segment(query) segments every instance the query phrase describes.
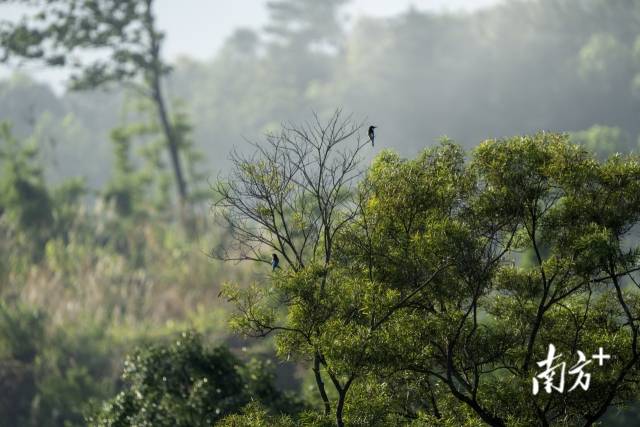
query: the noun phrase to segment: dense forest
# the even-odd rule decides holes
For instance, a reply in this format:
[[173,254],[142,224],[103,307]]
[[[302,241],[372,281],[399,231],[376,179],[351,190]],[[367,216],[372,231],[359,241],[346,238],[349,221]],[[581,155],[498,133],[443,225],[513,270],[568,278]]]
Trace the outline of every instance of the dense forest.
[[[640,0],[512,0],[473,12],[431,13],[412,8],[396,16],[345,21],[342,13],[350,1],[276,0],[266,2],[270,22],[262,29],[238,28],[208,62],[184,58],[169,63],[161,50],[167,35],[157,27],[153,0],[0,0],[0,8],[22,3],[27,20],[0,20],[0,61],[15,72],[0,83],[0,426],[399,426],[630,425],[640,417],[640,293],[638,289],[640,197]],[[588,391],[567,374],[565,391],[535,389],[551,344],[570,369],[603,349],[612,359],[586,365]],[[67,71],[69,87],[61,93],[23,71],[23,63]],[[366,130],[375,123],[375,143]]]

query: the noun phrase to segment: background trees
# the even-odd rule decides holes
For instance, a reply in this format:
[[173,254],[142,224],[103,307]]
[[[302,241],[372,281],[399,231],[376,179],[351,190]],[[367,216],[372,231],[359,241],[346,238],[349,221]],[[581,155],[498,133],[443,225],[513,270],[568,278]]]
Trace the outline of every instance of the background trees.
[[[171,64],[172,72],[164,76],[164,95],[177,94],[185,101],[184,113],[191,118],[195,146],[205,154],[211,172],[229,169],[230,161],[222,154],[244,145],[242,138],[257,139],[266,131],[278,131],[280,119],[303,121],[311,110],[329,114],[338,105],[349,111],[365,112],[371,122],[381,122],[380,137],[394,135],[394,144],[402,155],[413,155],[445,134],[470,149],[481,139],[547,130],[579,132],[597,125],[620,129],[629,136],[629,146],[616,147],[617,152],[635,148],[640,130],[637,124],[638,101],[633,84],[636,75],[637,1],[613,7],[599,0],[571,1],[542,0],[530,2],[510,2],[476,13],[443,15],[412,10],[394,17],[344,21],[345,8],[341,2],[323,2],[323,6],[308,10],[309,1],[274,2],[291,13],[271,12],[267,28],[290,29],[284,39],[265,29],[239,29],[208,62],[183,57]],[[100,187],[108,178],[109,167],[114,160],[110,154],[108,133],[119,124],[119,94],[67,93],[56,96],[34,83],[0,83],[0,113],[12,121],[19,136],[24,136],[30,119],[38,122],[44,110],[51,112],[49,127],[45,129],[42,145],[47,145],[49,133],[59,141],[55,149],[60,166],[56,173],[85,173],[93,186]],[[71,113],[77,118],[78,134],[64,136],[55,132],[55,125]],[[74,151],[80,150],[93,164],[105,166],[85,169],[72,160]],[[298,40],[300,45],[292,48],[287,41]],[[74,141],[74,150],[68,150],[70,140]],[[49,174],[53,165],[46,164]]]
[[[158,183],[141,185],[145,174],[127,167],[125,146],[122,169],[106,194],[87,192],[81,181],[72,179],[55,186],[42,175],[42,160],[36,138],[24,139],[14,136],[6,124],[2,128],[0,152],[0,322],[0,389],[7,391],[0,400],[0,425],[49,426],[84,425],[92,404],[116,395],[123,385],[118,376],[125,355],[139,344],[160,343],[179,331],[196,327],[210,339],[227,341],[221,320],[225,307],[206,305],[208,301],[215,301],[219,288],[211,285],[212,277],[222,279],[227,273],[192,254],[200,244],[189,240],[171,215],[166,214],[166,204],[158,208],[152,190]],[[256,367],[256,388],[270,384],[261,368]],[[265,360],[264,351],[252,349],[246,354]],[[115,132],[121,144],[131,129]]]
[[[75,72],[71,78],[71,89],[93,89],[111,83],[121,83],[150,100],[155,108],[169,156],[180,203],[184,205],[187,201],[188,191],[181,153],[183,135],[179,131],[170,114],[163,86],[163,79],[170,71],[169,65],[163,60],[161,51],[164,35],[157,28],[153,11],[153,0],[135,1],[80,2],[62,0],[53,2],[23,2],[26,6],[35,7],[37,12],[18,23],[4,22],[0,36],[1,57],[4,62],[14,60],[40,60],[51,66],[70,66]],[[92,59],[87,62],[87,51]]]

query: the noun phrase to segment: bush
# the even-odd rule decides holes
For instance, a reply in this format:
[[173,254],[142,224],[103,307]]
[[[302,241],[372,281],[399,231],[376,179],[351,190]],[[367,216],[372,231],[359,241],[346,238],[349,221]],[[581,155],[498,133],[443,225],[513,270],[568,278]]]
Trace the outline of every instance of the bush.
[[193,332],[183,332],[176,340],[167,345],[156,345],[138,350],[127,358],[123,375],[128,387],[87,418],[90,425],[107,426],[208,426],[228,415],[238,411],[253,399],[277,409],[284,407],[284,398],[271,383],[272,376],[261,371],[256,373],[255,367],[245,365],[222,346],[210,349],[203,346],[200,336]]

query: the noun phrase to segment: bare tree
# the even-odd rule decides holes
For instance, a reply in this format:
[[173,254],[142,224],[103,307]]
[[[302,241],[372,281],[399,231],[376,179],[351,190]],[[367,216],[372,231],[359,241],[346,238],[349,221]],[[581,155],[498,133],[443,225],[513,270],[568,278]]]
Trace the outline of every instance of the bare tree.
[[[215,189],[219,195],[214,205],[217,220],[230,232],[230,242],[214,251],[213,257],[223,260],[270,262],[270,252],[279,254],[292,271],[297,272],[312,263],[327,267],[331,261],[336,234],[355,217],[357,210],[355,186],[363,172],[360,166],[362,150],[369,144],[360,134],[364,124],[353,121],[351,114],[345,117],[338,108],[324,124],[315,113],[312,121],[299,125],[283,125],[280,134],[268,134],[264,144],[253,143],[254,153],[247,156],[234,152],[232,156],[233,169],[227,180],[220,180]],[[324,403],[325,415],[332,410],[322,379],[321,368],[325,360],[320,348],[315,347],[313,359],[313,369],[318,390]],[[253,335],[264,336],[284,328],[272,325],[263,325],[256,316],[245,316],[250,319]],[[324,292],[325,278],[319,280],[320,294]],[[305,331],[304,338],[312,343]]]

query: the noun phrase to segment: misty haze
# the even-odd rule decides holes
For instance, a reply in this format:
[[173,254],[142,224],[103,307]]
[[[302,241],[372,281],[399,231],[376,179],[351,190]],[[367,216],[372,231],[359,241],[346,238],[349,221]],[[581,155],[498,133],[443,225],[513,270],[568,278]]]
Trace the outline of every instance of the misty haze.
[[[287,0],[216,2],[153,0],[50,1],[0,0],[0,426],[201,426],[311,426],[634,425],[640,416],[640,278],[640,159],[640,0],[487,0],[479,1]],[[589,357],[601,348],[613,355],[610,363],[589,363],[590,390],[532,394],[532,380],[551,343],[571,369],[581,351]]]

